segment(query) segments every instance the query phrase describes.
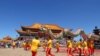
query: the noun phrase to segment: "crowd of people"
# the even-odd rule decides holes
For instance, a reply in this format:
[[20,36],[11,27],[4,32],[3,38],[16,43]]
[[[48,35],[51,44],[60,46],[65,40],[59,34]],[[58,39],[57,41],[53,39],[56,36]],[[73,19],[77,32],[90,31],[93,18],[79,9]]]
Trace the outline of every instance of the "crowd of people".
[[[92,38],[86,39],[80,39],[80,41],[76,41],[72,40],[69,36],[67,40],[66,39],[66,43],[65,47],[66,51],[65,52],[67,56],[74,56],[75,53],[79,55],[77,56],[82,56],[82,55],[86,56],[90,56],[94,55],[94,42]],[[56,56],[52,53],[51,49],[52,49],[54,44],[52,39],[53,38],[49,37],[45,40],[42,42],[40,41],[39,37],[34,37],[36,38],[32,39],[32,41],[28,43],[26,43],[26,46],[24,43],[24,49],[27,50],[31,50],[32,54],[32,56],[36,56],[36,55],[38,51],[38,49],[40,46],[43,47],[44,50],[43,50],[46,54],[44,55],[49,56]],[[60,46],[60,42],[58,41],[57,40],[55,45],[57,46],[55,46],[56,50],[56,53],[59,53],[61,49],[59,49],[63,47]],[[29,44],[29,45],[28,46],[28,44]]]
[[[56,56],[52,53],[51,49],[52,51],[52,48],[55,48],[57,50],[54,52],[59,53],[60,52],[62,47],[61,48],[61,44],[60,41],[56,41],[56,43],[54,43],[52,38],[50,36],[46,39],[41,41],[39,38],[40,37],[36,37],[30,41],[21,41],[23,42],[19,41],[15,41],[4,43],[6,42],[0,42],[0,48],[14,48],[12,49],[19,48],[24,48],[24,50],[27,50],[25,51],[30,50],[31,50],[32,56],[36,56],[37,52],[38,52],[38,48],[41,47],[43,48],[43,50],[46,54],[44,55],[49,56]],[[80,39],[80,41],[75,41],[70,38],[72,37],[67,37],[66,41],[64,42],[66,42],[65,47],[66,52],[65,50],[65,52],[67,56],[74,56],[74,54],[78,54],[80,56],[84,55],[85,56],[90,56],[94,55],[94,42],[92,38],[86,39]]]
[[18,41],[13,41],[15,40],[8,42],[2,42],[4,41],[0,42],[0,48],[21,48],[22,46],[22,42]]

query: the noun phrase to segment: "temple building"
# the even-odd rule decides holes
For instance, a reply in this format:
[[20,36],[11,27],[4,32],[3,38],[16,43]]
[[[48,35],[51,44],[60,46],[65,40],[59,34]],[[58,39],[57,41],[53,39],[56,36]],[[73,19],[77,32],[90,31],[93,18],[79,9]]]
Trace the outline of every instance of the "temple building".
[[38,23],[34,24],[30,26],[21,26],[21,30],[17,30],[17,31],[19,35],[18,39],[20,40],[29,39],[33,38],[35,36],[39,36],[40,38],[47,37],[45,36],[49,35],[46,31],[42,30],[43,28],[44,27],[51,30],[53,34],[56,34],[54,35],[58,34],[64,30],[63,28],[57,25],[53,24],[41,24]]
[[14,41],[12,40],[14,39],[9,36],[5,36],[4,38],[0,40],[0,42],[6,42],[4,43],[10,42]]
[[[94,41],[95,48],[99,48],[100,49],[100,28],[97,27],[97,26],[95,26],[95,29],[93,29],[93,32],[96,37],[94,38],[95,40]],[[97,38],[96,38],[97,37]],[[99,37],[99,38],[98,37]]]

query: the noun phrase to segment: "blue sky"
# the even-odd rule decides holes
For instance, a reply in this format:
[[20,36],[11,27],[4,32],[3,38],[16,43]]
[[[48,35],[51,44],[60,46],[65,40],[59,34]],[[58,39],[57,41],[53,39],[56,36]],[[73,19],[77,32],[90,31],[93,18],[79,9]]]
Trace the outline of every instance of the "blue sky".
[[64,28],[73,28],[71,29],[76,30],[78,28],[83,28],[86,33],[88,33],[92,32],[92,31],[94,27],[94,26],[98,26],[99,28],[100,24],[100,1],[98,0],[0,0],[0,38],[5,37],[3,36],[9,35],[13,37],[17,37],[15,36],[18,35],[15,30],[20,29],[20,26],[23,25],[25,26],[34,24],[35,23],[42,23],[46,24],[44,23],[51,24],[56,24]]

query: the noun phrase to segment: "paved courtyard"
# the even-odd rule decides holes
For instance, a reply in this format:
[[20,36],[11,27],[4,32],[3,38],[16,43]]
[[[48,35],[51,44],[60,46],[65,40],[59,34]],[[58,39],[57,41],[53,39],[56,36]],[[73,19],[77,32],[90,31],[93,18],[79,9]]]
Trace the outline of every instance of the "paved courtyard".
[[[0,48],[0,56],[31,56],[31,52],[30,51],[26,51],[22,49],[24,48],[19,48],[13,49],[9,48],[3,49]],[[55,49],[52,50],[53,54],[55,54],[55,56],[68,56],[65,54],[67,53],[62,51],[59,53],[55,53]],[[41,48],[37,51],[39,51],[37,54],[37,56],[45,56],[45,51],[44,53],[42,48]],[[100,50],[96,50],[95,52],[95,56],[100,56],[100,52],[99,54]]]

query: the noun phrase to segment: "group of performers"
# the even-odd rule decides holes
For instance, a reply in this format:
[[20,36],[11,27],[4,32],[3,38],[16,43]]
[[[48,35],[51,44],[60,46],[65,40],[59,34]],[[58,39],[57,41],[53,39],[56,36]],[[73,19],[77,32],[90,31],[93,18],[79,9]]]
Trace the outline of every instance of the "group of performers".
[[79,42],[74,41],[74,42],[69,38],[67,41],[67,55],[69,56],[73,56],[73,55],[75,52],[79,54],[79,56],[83,56],[82,55],[86,56],[90,56],[94,55],[94,43],[93,39],[89,38],[91,39],[87,39],[81,40],[81,38]]
[[[74,53],[76,53],[80,56],[82,55],[86,56],[90,56],[91,55],[92,56],[94,53],[94,42],[92,38],[91,40],[91,38],[87,40],[87,39],[82,40],[80,39],[81,40],[77,42],[75,41],[74,41],[69,37],[66,42],[66,48],[67,52],[66,50],[67,56],[74,56]],[[53,56],[55,55],[51,53],[51,50],[53,45],[53,41],[51,37],[48,37],[45,42],[44,40],[41,45],[40,41],[38,37],[35,37],[32,41],[30,45],[31,49],[30,47],[32,54],[32,56],[36,56],[38,48],[40,45],[43,47],[44,51],[46,54],[46,56]],[[56,43],[56,53],[59,53],[60,49],[60,44],[58,40]]]
[[[52,43],[53,45],[51,37],[48,37],[47,39],[47,43],[43,42],[45,43],[42,45],[44,49],[45,53],[46,51],[46,56],[55,56],[51,53]],[[41,44],[40,45],[40,41],[37,36],[36,38],[35,36],[35,39],[33,39],[31,45],[30,43],[31,48],[32,56],[36,56],[38,48]]]

